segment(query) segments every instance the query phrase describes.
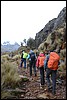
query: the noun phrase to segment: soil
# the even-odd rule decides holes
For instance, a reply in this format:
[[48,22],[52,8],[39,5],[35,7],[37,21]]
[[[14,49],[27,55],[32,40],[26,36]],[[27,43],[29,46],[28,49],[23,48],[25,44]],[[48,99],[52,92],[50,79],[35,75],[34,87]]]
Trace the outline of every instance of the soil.
[[40,85],[40,73],[38,68],[37,70],[37,74],[36,78],[34,75],[34,71],[32,71],[32,80],[30,77],[29,72],[29,68],[27,69],[22,68],[21,70],[20,68],[19,75],[21,75],[26,76],[29,80],[22,83],[21,82],[21,86],[20,89],[24,91],[23,93],[19,94],[19,99],[66,99],[66,80],[62,79],[61,78],[61,83],[60,80],[58,83],[57,81],[56,88],[56,93],[57,94],[53,95],[51,90],[49,93],[47,86],[47,81],[45,81],[45,83],[44,87],[41,88]]

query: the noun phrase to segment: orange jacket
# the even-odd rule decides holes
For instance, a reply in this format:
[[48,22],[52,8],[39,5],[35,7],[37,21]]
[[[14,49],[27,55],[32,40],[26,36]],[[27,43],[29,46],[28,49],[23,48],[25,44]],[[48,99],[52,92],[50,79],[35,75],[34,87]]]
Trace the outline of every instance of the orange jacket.
[[44,65],[45,55],[42,53],[40,53],[37,59],[36,63],[36,67],[43,67]]

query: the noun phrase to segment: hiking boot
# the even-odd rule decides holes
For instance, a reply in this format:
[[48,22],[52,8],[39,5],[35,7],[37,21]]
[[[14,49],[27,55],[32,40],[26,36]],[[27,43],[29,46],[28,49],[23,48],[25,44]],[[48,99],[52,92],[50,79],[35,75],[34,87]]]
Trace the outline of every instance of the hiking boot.
[[52,86],[49,86],[49,89],[52,89]]
[[40,89],[43,89],[44,87],[45,86],[40,84]]
[[41,84],[40,85],[40,89],[42,89],[43,88]]
[[52,86],[48,86],[48,92],[51,92]]
[[57,93],[54,91],[52,91],[52,94],[55,95]]
[[35,74],[35,78],[37,75],[38,74]]

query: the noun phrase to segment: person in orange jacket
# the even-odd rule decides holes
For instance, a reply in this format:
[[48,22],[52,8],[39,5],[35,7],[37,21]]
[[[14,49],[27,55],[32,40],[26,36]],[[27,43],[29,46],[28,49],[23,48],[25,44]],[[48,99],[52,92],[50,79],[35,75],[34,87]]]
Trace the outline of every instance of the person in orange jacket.
[[[46,68],[46,79],[47,79],[48,91],[50,91],[50,89],[51,87],[50,86],[51,85],[50,76],[51,75],[51,79],[52,79],[52,93],[54,95],[56,94],[56,76],[57,74],[56,74],[57,73],[58,65],[59,64],[60,56],[58,55],[58,51],[56,50],[50,52],[50,54],[46,56],[45,63],[47,60],[48,59],[47,65],[44,63],[45,65],[44,65],[44,68]],[[45,65],[46,65],[46,66]],[[46,67],[47,66],[47,67]]]
[[45,81],[44,78],[44,64],[45,56],[43,52],[41,52],[38,57],[36,63],[36,67],[40,69],[40,76],[41,82],[40,86],[44,86]]

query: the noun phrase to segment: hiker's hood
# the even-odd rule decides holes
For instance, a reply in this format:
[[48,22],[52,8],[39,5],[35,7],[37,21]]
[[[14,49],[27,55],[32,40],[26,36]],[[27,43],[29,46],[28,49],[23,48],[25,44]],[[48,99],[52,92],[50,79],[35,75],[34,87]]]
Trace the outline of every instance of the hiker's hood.
[[34,51],[30,50],[30,54],[31,53]]
[[42,53],[40,53],[39,56],[42,57],[45,55]]

